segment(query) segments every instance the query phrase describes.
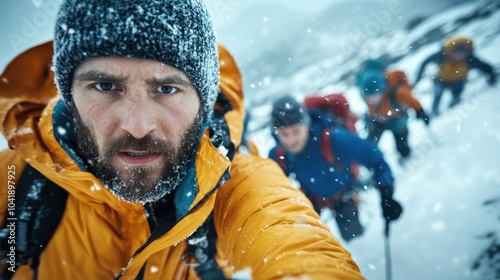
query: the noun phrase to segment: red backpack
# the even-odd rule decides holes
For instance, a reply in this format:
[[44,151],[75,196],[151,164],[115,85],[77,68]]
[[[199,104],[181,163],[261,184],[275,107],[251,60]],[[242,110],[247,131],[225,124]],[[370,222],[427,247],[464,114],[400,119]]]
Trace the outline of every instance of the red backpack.
[[[330,134],[331,127],[341,126],[354,133],[357,134],[355,124],[358,119],[357,115],[350,110],[348,100],[340,93],[331,93],[333,94],[321,95],[310,95],[305,98],[302,104],[309,110],[318,109],[325,118],[326,123],[329,123],[329,126],[323,129],[320,141],[321,147],[321,151],[326,161],[331,165],[340,170],[345,170],[348,168],[336,162],[334,152],[331,147]],[[286,160],[285,151],[282,145],[278,145],[276,150],[278,163],[282,169],[286,172]],[[359,169],[357,165],[353,163],[349,168],[355,179],[359,176]]]
[[350,131],[357,134],[355,124],[359,118],[350,109],[349,104],[347,100],[342,93],[333,93],[332,94],[322,95],[310,95],[305,98],[303,102],[304,106],[309,110],[314,109],[318,109],[322,112],[328,117],[331,118],[332,126],[337,125],[343,126]]

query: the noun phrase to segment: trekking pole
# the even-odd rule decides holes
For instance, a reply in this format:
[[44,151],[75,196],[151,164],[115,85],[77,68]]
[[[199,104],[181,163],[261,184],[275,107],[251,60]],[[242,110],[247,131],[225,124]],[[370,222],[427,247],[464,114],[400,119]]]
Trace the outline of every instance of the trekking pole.
[[389,238],[389,227],[390,223],[389,220],[386,220],[385,235],[385,249],[386,269],[386,279],[388,280],[392,280],[392,276],[391,259],[390,249]]

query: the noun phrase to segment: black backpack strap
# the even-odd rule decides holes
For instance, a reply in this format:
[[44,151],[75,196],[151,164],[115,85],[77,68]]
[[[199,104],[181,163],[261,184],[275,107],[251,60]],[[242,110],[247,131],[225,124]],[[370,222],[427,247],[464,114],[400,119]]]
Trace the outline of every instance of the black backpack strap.
[[[64,212],[68,195],[67,191],[50,181],[34,168],[27,164],[21,176],[16,189],[15,205],[20,206],[16,209],[8,209],[4,221],[2,229],[0,231],[0,240],[2,248],[15,248],[14,253],[14,257],[8,257],[0,263],[6,263],[7,267],[0,275],[2,279],[9,279],[13,276],[15,269],[9,270],[7,268],[12,267],[16,268],[27,263],[31,258],[31,266],[34,272],[32,277],[37,278],[37,270],[41,254],[46,247],[58,226]],[[13,234],[15,234],[15,239],[8,239]]]
[[[222,271],[218,266],[215,260],[217,250],[216,245],[217,235],[212,214],[210,214],[206,221],[190,236],[187,239],[187,253],[182,257],[180,261],[189,266],[194,266],[197,274],[200,279],[204,280],[221,279],[227,279],[224,275]],[[173,203],[166,203],[170,208],[159,222],[157,225],[155,221],[150,221],[150,225],[155,225],[152,229],[152,237],[150,237],[149,241],[136,251],[135,256],[149,244],[154,240],[164,233],[170,230],[176,223],[173,206]],[[140,280],[144,279],[146,264],[145,262],[135,280]],[[189,256],[196,258],[197,263],[186,263],[185,258]],[[150,206],[146,203],[145,209],[149,216],[154,216]],[[113,279],[117,280],[120,279],[123,273],[123,271]]]
[[187,239],[188,249],[188,253],[195,258],[199,262],[196,265],[195,270],[200,278],[203,280],[227,279],[220,268],[219,268],[215,259],[217,252],[216,244],[217,236],[213,218],[213,214],[210,214],[206,221],[189,237]]
[[215,147],[225,147],[227,151],[227,158],[231,161],[233,160],[236,148],[230,137],[230,130],[224,116],[227,112],[231,111],[233,108],[230,102],[225,95],[219,92],[216,102],[216,107],[213,112],[213,120],[209,123],[210,131],[209,129],[210,134],[209,134],[211,141]]

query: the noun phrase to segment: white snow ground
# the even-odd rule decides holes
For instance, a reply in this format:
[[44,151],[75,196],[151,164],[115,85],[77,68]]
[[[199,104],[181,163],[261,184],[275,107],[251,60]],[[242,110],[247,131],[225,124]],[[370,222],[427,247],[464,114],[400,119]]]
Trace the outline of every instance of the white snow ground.
[[[439,118],[434,120],[428,132],[420,123],[413,122],[411,127],[412,139],[415,154],[412,160],[403,169],[395,164],[395,153],[386,152],[386,157],[392,164],[396,177],[396,196],[404,207],[404,214],[400,219],[391,224],[390,242],[392,255],[393,279],[495,279],[491,272],[485,274],[486,266],[478,271],[471,271],[472,264],[491,243],[500,236],[500,182],[498,158],[499,153],[500,133],[498,123],[500,116],[498,112],[500,101],[497,87],[469,95],[463,104]],[[361,207],[361,217],[367,227],[364,235],[345,245],[351,252],[367,279],[385,279],[385,267],[383,225],[380,211],[378,194],[374,189],[362,195],[364,202]],[[392,138],[387,135],[381,148],[394,150]],[[329,222],[332,231],[337,234],[336,224]],[[488,233],[493,233],[494,237],[487,238]]]
[[[411,160],[403,167],[397,164],[397,156],[392,136],[388,133],[383,135],[380,145],[396,176],[396,191],[395,196],[404,206],[404,214],[400,219],[391,223],[390,238],[392,269],[393,279],[497,279],[492,269],[488,267],[493,261],[484,263],[476,270],[472,270],[473,264],[485,250],[489,246],[494,242],[498,245],[500,234],[500,166],[498,162],[500,138],[500,111],[499,86],[491,88],[482,80],[468,86],[464,96],[464,101],[456,108],[443,112],[442,116],[433,119],[429,129],[416,119],[410,122],[410,139],[414,154]],[[362,202],[360,209],[361,221],[366,227],[365,234],[344,245],[352,254],[367,279],[386,279],[386,269],[384,248],[384,222],[382,218],[378,192],[371,188],[361,194]],[[340,236],[335,222],[328,211],[321,215],[336,236]],[[495,259],[497,271],[499,268],[499,253],[497,248]],[[261,142],[259,146],[263,151],[270,144]]]

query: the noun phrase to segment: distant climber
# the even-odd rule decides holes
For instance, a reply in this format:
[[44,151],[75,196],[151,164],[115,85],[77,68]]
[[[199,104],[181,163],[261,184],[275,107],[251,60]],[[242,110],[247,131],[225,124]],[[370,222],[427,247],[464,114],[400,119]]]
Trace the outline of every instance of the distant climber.
[[480,70],[489,76],[488,81],[489,85],[495,85],[497,81],[497,76],[492,66],[476,57],[474,53],[474,46],[471,39],[464,37],[455,37],[446,41],[443,47],[439,52],[435,53],[423,61],[414,84],[414,86],[421,80],[426,66],[430,63],[436,63],[439,67],[436,76],[433,75],[434,87],[434,99],[432,107],[432,115],[439,115],[439,104],[444,91],[447,89],[451,90],[452,100],[448,107],[452,107],[460,103],[461,97],[466,81],[469,70],[475,68]]

